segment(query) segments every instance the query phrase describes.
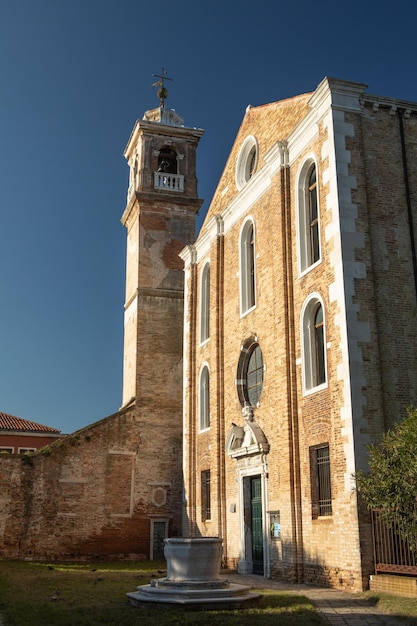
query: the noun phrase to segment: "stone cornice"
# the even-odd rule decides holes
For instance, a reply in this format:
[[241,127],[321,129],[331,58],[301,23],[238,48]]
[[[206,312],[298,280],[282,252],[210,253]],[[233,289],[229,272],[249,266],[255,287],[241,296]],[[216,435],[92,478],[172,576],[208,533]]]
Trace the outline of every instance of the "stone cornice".
[[158,298],[177,299],[183,299],[184,295],[183,290],[170,290],[154,288],[139,288],[134,291],[132,296],[127,300],[124,306],[125,312],[137,298],[144,297]]
[[185,265],[185,269],[196,262],[196,250],[194,244],[189,244],[191,245],[188,245],[179,252],[179,257],[183,260]]
[[121,219],[121,223],[126,227],[134,209],[136,203],[138,203],[137,210],[142,209],[149,211],[170,211],[174,210],[185,211],[190,210],[196,215],[204,202],[204,199],[191,197],[169,193],[153,192],[143,192],[136,191],[132,195],[127,204]]
[[128,202],[121,218],[121,222],[123,226],[128,227],[128,222],[133,210],[136,201],[136,197],[133,193]]
[[371,105],[375,111],[381,107],[385,107],[391,109],[389,110],[395,112],[398,110],[403,110],[408,115],[417,112],[417,103],[411,101],[393,98],[385,97],[369,94],[364,94],[361,100],[361,104],[363,108],[366,105]]
[[[146,209],[152,208],[153,204],[158,205],[158,209],[163,208],[159,205],[161,204],[168,210],[177,207],[188,207],[194,211],[197,212],[204,202],[204,199],[186,196],[184,195],[172,192],[150,191],[135,191],[132,198],[136,199],[142,205],[146,205]],[[131,201],[130,200],[127,206],[129,206]]]
[[183,290],[170,290],[155,288],[139,288],[137,291],[139,297],[163,298],[172,299],[183,299],[184,295]]
[[137,120],[134,126],[124,151],[123,153],[126,159],[128,160],[136,145],[140,134],[146,132],[152,135],[161,135],[176,138],[184,138],[188,139],[193,135],[198,142],[204,133],[204,129],[193,128],[178,126],[167,125],[156,122],[141,120]]

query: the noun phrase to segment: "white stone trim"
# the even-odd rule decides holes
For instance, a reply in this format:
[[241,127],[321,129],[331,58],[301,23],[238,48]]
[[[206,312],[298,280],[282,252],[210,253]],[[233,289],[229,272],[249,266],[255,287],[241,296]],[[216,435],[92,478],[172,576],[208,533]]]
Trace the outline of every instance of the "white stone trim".
[[[334,283],[329,285],[329,299],[331,303],[337,303],[338,314],[334,320],[335,326],[339,328],[340,346],[343,358],[337,367],[337,377],[342,384],[344,403],[340,410],[341,430],[344,442],[344,451],[346,460],[345,483],[345,492],[352,490],[352,475],[357,469],[355,460],[360,452],[356,447],[355,430],[361,434],[361,441],[366,443],[366,433],[367,424],[363,422],[363,406],[366,402],[362,389],[365,383],[362,358],[362,352],[359,342],[370,340],[370,324],[357,321],[358,306],[352,302],[355,288],[354,279],[365,275],[365,264],[355,261],[355,250],[364,247],[364,239],[362,234],[356,232],[355,219],[357,215],[357,207],[352,202],[352,190],[356,188],[356,179],[349,174],[350,155],[346,148],[346,136],[353,136],[353,126],[345,121],[345,113],[339,109],[328,112],[324,120],[328,133],[328,141],[323,144],[322,153],[323,160],[327,159],[329,166],[323,176],[329,187],[329,192],[326,199],[326,206],[331,215],[331,221],[325,232],[326,241],[331,242],[330,247],[333,251],[330,257],[335,279]],[[358,110],[350,100],[350,110]],[[361,445],[365,455],[365,444]],[[350,333],[348,337],[347,327]]]

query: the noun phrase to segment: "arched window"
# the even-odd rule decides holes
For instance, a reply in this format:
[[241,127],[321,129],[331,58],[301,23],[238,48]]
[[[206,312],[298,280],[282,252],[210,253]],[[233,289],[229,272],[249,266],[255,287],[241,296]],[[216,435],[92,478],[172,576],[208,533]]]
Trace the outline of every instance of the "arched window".
[[170,148],[165,147],[161,149],[158,158],[158,172],[177,174],[177,156],[175,151]]
[[297,196],[298,206],[298,233],[299,257],[300,271],[302,272],[321,260],[320,238],[320,217],[317,182],[317,170],[315,162],[311,158],[306,161],[301,169],[298,181],[298,192]]
[[315,368],[315,380],[316,386],[325,383],[325,357],[324,334],[323,306],[319,303],[316,307],[314,315],[314,346]]
[[245,186],[255,173],[258,157],[258,146],[256,138],[250,134],[244,141],[239,154],[236,165],[236,184],[239,191]]
[[202,343],[209,339],[210,325],[210,264],[207,262],[203,269],[201,277],[200,304],[200,342]]
[[256,278],[255,273],[255,244],[254,225],[252,221],[247,220],[242,230],[240,242],[240,285],[241,307],[241,314],[244,314],[255,306],[256,302],[255,295]]
[[303,366],[304,390],[308,391],[325,385],[327,381],[326,368],[325,334],[324,313],[323,305],[319,297],[314,294],[306,303],[302,316],[302,330]]
[[261,348],[255,339],[250,339],[242,346],[241,353],[238,365],[237,380],[236,380],[238,396],[242,406],[247,405],[254,407],[258,406],[263,388],[264,368],[263,358]]
[[200,431],[208,429],[210,426],[210,389],[209,370],[207,365],[204,365],[202,369],[200,374],[199,389],[199,427]]

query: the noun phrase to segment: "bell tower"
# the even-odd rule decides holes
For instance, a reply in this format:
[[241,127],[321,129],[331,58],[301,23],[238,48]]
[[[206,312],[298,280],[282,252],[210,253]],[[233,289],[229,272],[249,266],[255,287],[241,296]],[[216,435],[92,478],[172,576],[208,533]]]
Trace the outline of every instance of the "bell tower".
[[148,111],[135,124],[124,153],[129,165],[130,173],[126,207],[121,220],[127,231],[126,290],[124,329],[123,407],[135,403],[138,408],[139,419],[147,423],[158,424],[160,428],[182,429],[183,263],[178,254],[182,248],[195,240],[195,217],[203,202],[197,195],[196,150],[204,130],[186,127],[177,112],[164,106],[168,93],[164,81],[169,80],[163,67],[162,74],[153,86],[158,87],[159,107]]

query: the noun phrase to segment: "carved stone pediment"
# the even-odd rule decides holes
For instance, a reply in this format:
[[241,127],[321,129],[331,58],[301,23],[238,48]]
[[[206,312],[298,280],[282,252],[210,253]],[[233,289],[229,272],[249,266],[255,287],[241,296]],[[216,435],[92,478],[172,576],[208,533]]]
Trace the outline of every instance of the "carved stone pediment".
[[266,437],[262,429],[256,422],[249,418],[254,416],[251,414],[245,420],[245,426],[239,426],[233,423],[228,435],[225,448],[227,453],[233,458],[238,458],[242,457],[268,453],[270,447]]

